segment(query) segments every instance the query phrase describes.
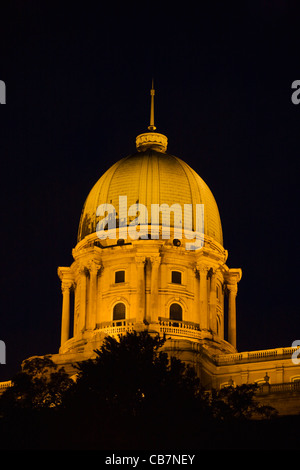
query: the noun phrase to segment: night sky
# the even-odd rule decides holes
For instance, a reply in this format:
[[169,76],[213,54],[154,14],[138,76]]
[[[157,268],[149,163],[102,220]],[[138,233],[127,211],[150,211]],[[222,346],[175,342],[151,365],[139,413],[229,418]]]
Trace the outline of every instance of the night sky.
[[71,265],[82,206],[92,186],[114,162],[135,151],[135,136],[148,130],[151,78],[155,80],[155,120],[157,131],[166,134],[169,140],[168,151],[186,161],[206,182],[214,194],[220,211],[224,235],[224,245],[229,253],[227,264],[232,268],[242,268],[243,274],[237,299],[237,346],[240,351],[288,346],[300,336],[299,295],[299,194],[300,105],[291,103],[292,82],[300,78],[299,58],[300,44],[299,12],[295,2],[280,1],[206,2],[175,2],[168,8],[161,3],[69,2],[20,1],[9,1],[0,6],[0,79],[5,81],[7,89],[7,104],[1,107],[0,147],[1,165],[1,240],[0,339],[6,342],[7,365],[0,365],[0,380],[8,380],[19,369],[21,361],[30,356],[58,352],[60,340],[61,293],[57,267]]

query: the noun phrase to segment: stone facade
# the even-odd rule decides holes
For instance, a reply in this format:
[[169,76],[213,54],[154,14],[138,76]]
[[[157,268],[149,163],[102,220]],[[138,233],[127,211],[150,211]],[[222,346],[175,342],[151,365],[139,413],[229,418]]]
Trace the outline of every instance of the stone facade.
[[[165,351],[194,366],[204,387],[208,389],[247,383],[259,383],[259,395],[266,403],[278,405],[282,413],[298,413],[300,409],[300,397],[298,384],[300,380],[300,366],[292,361],[292,355],[296,348],[282,348],[260,351],[238,352],[236,348],[236,301],[239,282],[242,276],[241,269],[227,267],[228,252],[224,249],[221,222],[216,202],[206,183],[182,160],[167,153],[167,137],[155,132],[153,108],[149,132],[139,135],[136,140],[137,152],[116,162],[95,184],[85,202],[79,225],[78,242],[72,252],[74,260],[70,267],[58,267],[58,274],[61,281],[62,301],[61,345],[58,354],[53,354],[52,359],[67,370],[71,375],[75,373],[73,366],[76,362],[93,357],[107,335],[115,337],[128,331],[145,329],[154,334],[166,335]],[[104,204],[104,210],[113,207],[116,224],[111,226],[109,216],[107,222],[106,239],[100,238],[97,229],[100,218],[98,207]],[[191,234],[197,233],[197,203],[204,206],[203,229],[200,248],[191,248]],[[192,207],[189,219],[189,228],[178,239],[178,228],[183,226],[181,216],[176,218],[172,211],[175,205],[185,209],[189,203]],[[162,212],[154,227],[153,219],[145,218],[141,224],[141,206],[148,213],[152,204],[158,204]],[[140,234],[135,230],[133,213],[125,213],[119,202],[122,195],[127,204],[139,211]],[[165,215],[169,216],[169,236],[164,236]],[[169,207],[171,211],[167,215],[165,207]],[[151,98],[153,104],[154,93],[152,89]],[[135,238],[128,235],[135,232]]]
[[[228,253],[223,246],[218,212],[208,188],[199,183],[196,191],[193,171],[185,164],[180,164],[188,177],[183,177],[175,161],[169,166],[171,160],[177,158],[165,154],[167,141],[163,135],[152,132],[137,138],[138,154],[118,162],[96,183],[87,200],[82,213],[77,246],[72,250],[74,261],[71,266],[58,268],[63,294],[61,346],[58,354],[51,356],[73,374],[72,363],[95,356],[94,350],[100,346],[104,337],[108,335],[116,337],[129,331],[146,329],[151,333],[165,334],[167,339],[164,348],[167,352],[194,366],[205,388],[209,389],[246,383],[258,383],[260,401],[274,405],[283,415],[300,412],[300,397],[298,384],[300,379],[300,367],[291,360],[295,348],[280,348],[272,350],[238,352],[236,348],[236,299],[242,270],[226,266]],[[169,239],[163,239],[161,223],[158,238],[142,237],[133,240],[129,237],[99,240],[91,208],[94,204],[116,201],[116,188],[122,188],[123,193],[131,191],[136,199],[149,205],[153,200],[162,204],[165,192],[159,192],[168,178],[170,183],[170,193],[167,199],[169,204],[177,202],[173,187],[180,185],[191,189],[192,201],[204,204],[206,222],[202,249],[187,249],[189,238],[176,239],[174,218]],[[151,234],[151,223],[145,229]],[[88,219],[89,225],[83,227]]]

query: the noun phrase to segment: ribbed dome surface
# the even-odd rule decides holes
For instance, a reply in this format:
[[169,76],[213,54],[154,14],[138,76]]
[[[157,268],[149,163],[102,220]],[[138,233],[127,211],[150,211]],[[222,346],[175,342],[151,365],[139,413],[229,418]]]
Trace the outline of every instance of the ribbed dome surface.
[[[179,158],[153,149],[149,148],[122,159],[109,168],[97,182],[89,193],[82,211],[78,234],[78,243],[86,236],[95,232],[98,219],[96,212],[98,206],[105,203],[112,204],[118,214],[119,208],[119,196],[127,196],[128,207],[136,203],[143,204],[147,207],[150,218],[151,204],[180,204],[183,210],[184,204],[204,204],[204,233],[222,245],[223,241],[221,223],[217,205],[212,193],[206,184],[191,167]],[[193,229],[195,229],[195,218],[193,214]]]

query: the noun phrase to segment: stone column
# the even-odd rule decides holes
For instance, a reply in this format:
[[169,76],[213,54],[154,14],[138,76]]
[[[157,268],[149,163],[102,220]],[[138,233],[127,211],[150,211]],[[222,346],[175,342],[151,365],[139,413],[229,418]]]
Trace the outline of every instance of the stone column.
[[210,327],[213,332],[217,332],[216,321],[217,321],[216,316],[216,271],[212,270],[211,269],[210,288],[210,295],[209,299],[210,299],[209,305],[210,304],[209,309],[210,315],[209,313],[210,321]]
[[151,274],[151,322],[157,322],[158,320],[158,278],[159,268],[161,261],[161,259],[159,255],[158,256],[154,256],[150,258],[151,260],[151,267],[152,265]]
[[80,265],[79,269],[80,281],[80,326],[79,331],[83,332],[85,330],[86,326],[86,296],[87,284],[86,273],[86,269],[84,265]]
[[136,321],[137,323],[142,322],[144,321],[145,317],[145,271],[146,257],[144,256],[136,255],[135,260],[137,268],[137,287],[138,291],[137,300]]
[[200,281],[200,328],[203,329],[207,330],[209,328],[208,315],[208,308],[207,287],[207,274],[208,270],[207,266],[202,265],[198,265],[197,268],[199,273]]
[[97,283],[97,290],[96,309],[96,326],[100,324],[103,317],[101,319],[102,301],[102,292],[103,288],[102,287],[102,283],[101,279],[103,272],[103,266],[102,264],[99,268],[98,272]]
[[96,303],[97,299],[97,277],[99,268],[99,264],[92,260],[88,264],[89,273],[90,273],[89,296],[89,308],[87,314],[86,329],[94,329],[96,326],[96,311],[97,307]]
[[78,291],[76,283],[75,282],[73,287],[74,291],[74,313],[73,332],[73,336],[76,336],[78,328],[78,321],[79,313],[77,308],[78,302]]
[[237,284],[227,284],[228,294],[228,342],[234,346],[236,349],[236,302],[237,288]]
[[199,272],[197,268],[195,268],[194,271],[194,300],[195,318],[196,322],[200,324],[201,327],[200,317],[201,319],[200,302],[200,283],[199,281],[200,277]]
[[62,310],[61,334],[61,346],[69,339],[70,321],[70,291],[73,284],[72,281],[62,281],[62,285],[61,285],[63,297]]

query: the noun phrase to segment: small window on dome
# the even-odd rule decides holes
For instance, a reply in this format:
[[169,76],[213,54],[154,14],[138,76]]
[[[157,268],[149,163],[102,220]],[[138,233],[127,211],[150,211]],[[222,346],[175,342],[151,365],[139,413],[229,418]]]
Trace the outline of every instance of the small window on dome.
[[125,282],[125,271],[116,271],[115,274],[115,283],[121,283]]
[[172,271],[172,283],[179,284],[183,283],[182,282],[182,273],[178,271]]

